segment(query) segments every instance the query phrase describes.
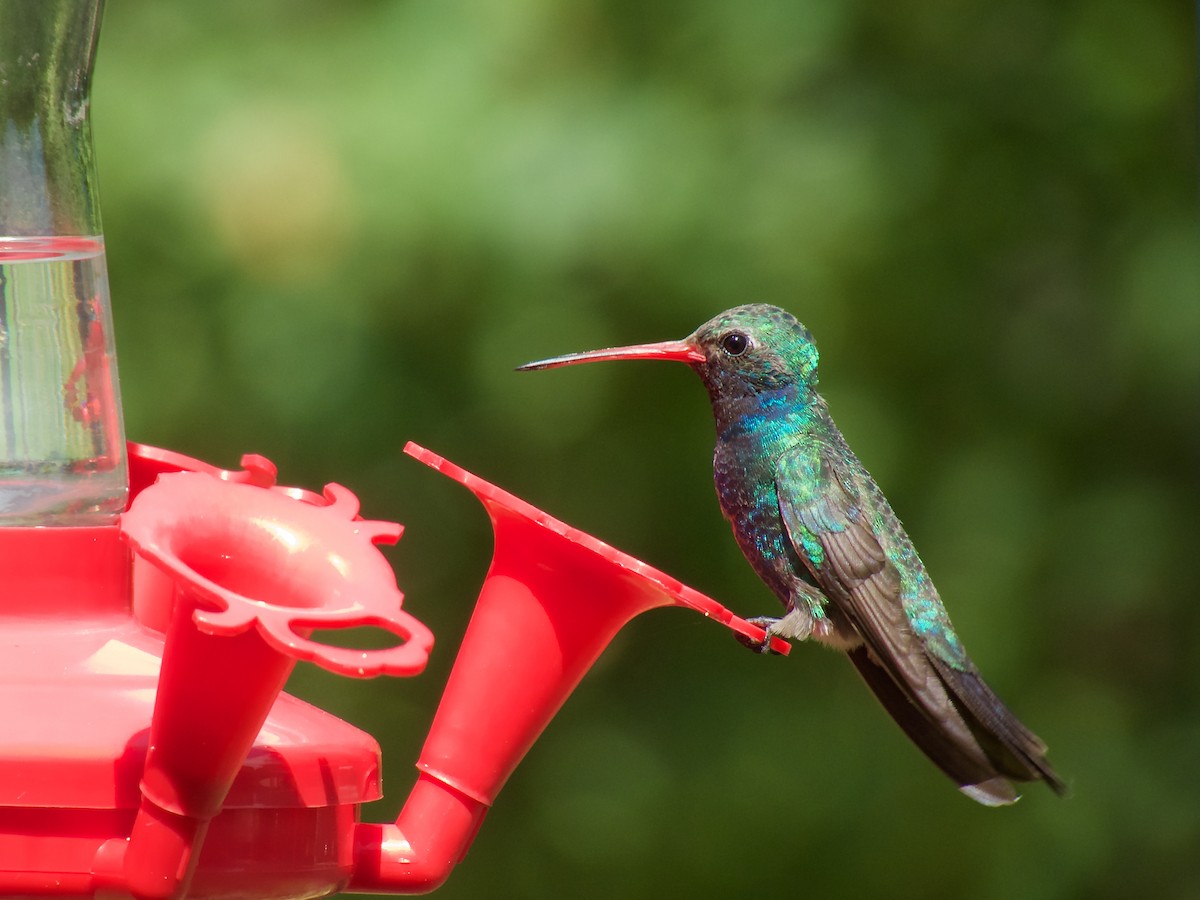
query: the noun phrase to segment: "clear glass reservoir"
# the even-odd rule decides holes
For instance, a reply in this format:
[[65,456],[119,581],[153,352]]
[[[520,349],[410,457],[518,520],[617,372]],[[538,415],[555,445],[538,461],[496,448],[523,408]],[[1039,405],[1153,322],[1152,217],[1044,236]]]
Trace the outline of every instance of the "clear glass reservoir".
[[0,0],[0,526],[93,525],[112,523],[127,503],[127,467],[111,316],[89,117],[90,80],[100,17],[101,0]]

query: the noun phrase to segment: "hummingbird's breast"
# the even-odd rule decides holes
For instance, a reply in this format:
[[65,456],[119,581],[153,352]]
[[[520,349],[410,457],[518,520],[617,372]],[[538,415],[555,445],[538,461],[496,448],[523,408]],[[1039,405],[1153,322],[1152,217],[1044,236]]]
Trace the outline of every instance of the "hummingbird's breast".
[[808,563],[799,556],[786,532],[779,505],[776,471],[780,457],[801,442],[818,439],[823,422],[823,403],[816,393],[793,384],[778,390],[733,395],[710,391],[718,436],[714,457],[714,480],[722,512],[730,522],[738,544],[759,577],[787,604],[797,579],[816,584]]
[[797,577],[812,581],[806,566],[797,555],[787,535],[780,512],[774,470],[778,454],[768,454],[750,435],[730,436],[718,442],[714,455],[714,481],[722,513],[729,521],[740,549],[757,574],[786,605],[792,593],[791,584]]

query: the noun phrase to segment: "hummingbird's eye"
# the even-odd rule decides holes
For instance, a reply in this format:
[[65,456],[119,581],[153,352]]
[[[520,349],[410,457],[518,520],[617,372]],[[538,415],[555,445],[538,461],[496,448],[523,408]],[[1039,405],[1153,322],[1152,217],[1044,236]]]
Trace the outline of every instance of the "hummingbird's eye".
[[724,352],[733,357],[737,357],[743,354],[748,348],[750,344],[750,340],[745,333],[738,331],[731,331],[721,338],[720,345]]

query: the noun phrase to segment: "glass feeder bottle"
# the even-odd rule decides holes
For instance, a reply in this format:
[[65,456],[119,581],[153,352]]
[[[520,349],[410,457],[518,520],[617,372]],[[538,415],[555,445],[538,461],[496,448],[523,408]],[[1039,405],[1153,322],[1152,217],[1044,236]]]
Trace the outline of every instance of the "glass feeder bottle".
[[127,465],[89,112],[91,76],[103,0],[0,0],[0,526],[92,526],[113,523],[127,502]]

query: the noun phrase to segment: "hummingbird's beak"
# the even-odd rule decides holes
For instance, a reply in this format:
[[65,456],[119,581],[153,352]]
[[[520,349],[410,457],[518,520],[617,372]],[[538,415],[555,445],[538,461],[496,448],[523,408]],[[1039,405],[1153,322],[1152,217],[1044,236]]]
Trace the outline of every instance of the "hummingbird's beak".
[[532,371],[588,362],[616,360],[673,360],[691,364],[705,362],[706,356],[700,349],[687,341],[667,341],[661,342],[580,352],[532,362],[517,367],[517,371]]

